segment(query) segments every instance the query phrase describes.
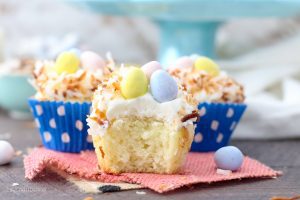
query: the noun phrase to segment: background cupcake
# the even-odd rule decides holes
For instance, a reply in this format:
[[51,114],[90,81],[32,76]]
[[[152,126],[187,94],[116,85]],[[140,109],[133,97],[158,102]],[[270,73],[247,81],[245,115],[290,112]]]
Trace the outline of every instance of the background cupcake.
[[37,92],[33,98],[29,99],[29,103],[39,129],[42,140],[45,147],[51,149],[64,152],[79,152],[82,150],[93,149],[92,141],[87,132],[86,118],[90,111],[91,101],[92,94],[104,77],[111,73],[114,64],[111,58],[105,61],[94,52],[88,51],[81,53],[75,50],[61,53],[57,58],[55,63],[46,61],[37,63],[33,74],[34,78],[29,82],[33,85]]
[[199,103],[198,106],[200,117],[200,119],[196,127],[194,139],[192,146],[192,151],[213,151],[227,145],[230,140],[231,135],[241,118],[247,106],[243,103],[245,99],[243,86],[236,82],[235,80],[228,76],[226,72],[220,70],[217,64],[208,57],[192,56],[190,57],[185,57],[179,58],[169,70],[170,74],[179,79],[187,90],[192,93],[195,99]]
[[34,59],[21,58],[19,59],[8,59],[2,63],[0,61],[0,107],[8,111],[10,116],[15,119],[26,119],[31,117],[27,101],[29,97],[33,95],[35,92],[32,86],[28,82],[28,78],[30,78],[34,69],[35,61]]

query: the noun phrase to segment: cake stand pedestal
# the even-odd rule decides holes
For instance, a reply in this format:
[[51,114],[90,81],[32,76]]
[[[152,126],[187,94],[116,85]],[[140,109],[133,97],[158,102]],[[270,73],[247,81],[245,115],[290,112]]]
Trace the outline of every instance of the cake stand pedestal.
[[229,19],[245,17],[286,17],[300,15],[300,0],[63,0],[79,6],[107,15],[117,15],[130,16],[134,17],[138,16],[150,18],[158,24],[160,31],[160,48],[158,58],[164,65],[168,64],[177,57],[185,55],[189,55],[195,53],[212,57],[215,57],[214,45],[216,32],[220,23]]

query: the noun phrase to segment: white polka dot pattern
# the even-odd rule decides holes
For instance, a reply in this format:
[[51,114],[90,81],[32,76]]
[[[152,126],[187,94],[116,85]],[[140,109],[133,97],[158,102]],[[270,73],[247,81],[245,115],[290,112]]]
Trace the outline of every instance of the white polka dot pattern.
[[54,118],[52,118],[51,120],[50,118],[49,125],[50,127],[54,129],[56,128],[56,123]]
[[216,140],[217,143],[221,143],[223,139],[224,135],[221,133],[219,133]]
[[215,120],[213,120],[211,124],[211,129],[215,131],[217,130],[219,126],[219,122]]
[[36,127],[39,128],[41,127],[39,120],[39,119],[36,118],[35,121]]
[[199,110],[199,116],[201,117],[205,115],[206,113],[206,109],[207,108],[203,107]]
[[232,132],[235,128],[237,123],[234,121],[233,121],[230,127],[230,129]]
[[58,107],[57,110],[57,114],[60,116],[64,116],[65,114],[65,109],[63,105],[62,105]]
[[76,120],[75,127],[80,131],[82,131],[83,127],[83,124],[80,120]]
[[226,117],[229,118],[233,117],[234,113],[234,110],[231,108],[229,108],[227,112]]
[[61,135],[61,139],[63,143],[69,143],[70,141],[70,137],[68,133],[64,133]]
[[43,110],[41,106],[40,105],[36,105],[35,108],[38,116],[41,116],[43,114]]
[[203,138],[202,133],[196,133],[194,137],[194,142],[198,143],[202,142]]
[[44,139],[47,143],[48,142],[51,141],[52,137],[50,133],[49,132],[45,132],[43,133]]
[[89,135],[87,137],[87,142],[92,143],[93,139],[92,141],[92,137],[93,136]]

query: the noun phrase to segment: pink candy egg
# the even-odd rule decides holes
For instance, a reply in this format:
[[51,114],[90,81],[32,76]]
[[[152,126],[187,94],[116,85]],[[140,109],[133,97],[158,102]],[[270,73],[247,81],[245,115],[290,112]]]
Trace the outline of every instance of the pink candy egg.
[[150,61],[152,62],[149,62],[142,66],[142,69],[146,75],[149,80],[150,78],[154,71],[155,72],[157,70],[162,69],[162,68],[159,62],[155,61]]
[[194,66],[194,62],[193,59],[187,56],[183,56],[185,57],[178,58],[175,62],[170,68],[171,71],[178,68],[185,68],[192,67]]
[[84,69],[93,70],[101,69],[105,67],[105,63],[104,59],[97,54],[91,51],[86,51],[82,53],[80,57],[81,64]]

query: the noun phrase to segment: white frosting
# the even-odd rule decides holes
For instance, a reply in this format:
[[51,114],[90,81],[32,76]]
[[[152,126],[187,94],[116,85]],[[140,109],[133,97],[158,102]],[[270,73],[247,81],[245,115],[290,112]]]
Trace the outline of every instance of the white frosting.
[[[119,119],[127,116],[146,117],[153,118],[164,121],[168,124],[171,124],[174,129],[178,130],[183,127],[189,128],[194,127],[193,123],[197,118],[190,119],[184,122],[181,121],[181,118],[188,114],[192,113],[196,108],[196,107],[186,102],[185,95],[181,90],[177,98],[171,101],[162,103],[157,102],[150,93],[148,93],[140,97],[132,99],[125,99],[121,97],[115,98],[105,102],[98,96],[100,95],[95,95],[93,102],[93,106],[97,104],[97,108],[93,108],[93,110],[90,116],[87,120],[89,127],[89,134],[101,135],[105,134],[111,120],[115,119]],[[103,125],[99,124],[98,122],[90,118],[97,117],[96,110],[101,110],[106,109],[106,121],[103,121]],[[104,97],[108,98],[107,93]],[[96,100],[98,103],[94,104]]]
[[173,127],[176,131],[183,127],[190,129],[190,127],[194,128],[193,123],[197,118],[189,119],[182,123],[183,118],[197,110],[196,102],[193,99],[182,87],[178,82],[178,91],[177,98],[171,101],[161,103],[155,100],[151,93],[148,91],[145,95],[130,99],[125,99],[121,93],[120,86],[122,79],[122,75],[126,74],[126,68],[122,66],[119,71],[112,74],[110,78],[101,82],[94,94],[92,102],[92,111],[87,120],[89,127],[89,134],[104,135],[111,122],[116,119],[121,120],[126,117],[149,118],[161,121]]
[[[111,100],[108,103],[106,115],[108,121],[105,121],[103,125],[101,125],[95,121],[91,119],[87,118],[88,125],[90,126],[89,133],[90,134],[104,135],[108,126],[110,120],[117,119],[128,116],[147,117],[151,117],[160,120],[162,120],[169,124],[173,125],[174,129],[178,130],[183,127],[190,127],[196,119],[190,119],[184,122],[181,122],[182,115],[178,114],[182,109],[185,114],[189,114],[196,109],[195,107],[189,104],[188,104],[180,94],[178,98],[168,102],[160,103],[155,100],[150,93],[148,93],[140,97],[132,99],[127,99],[119,98]],[[99,102],[98,107],[99,110],[103,109],[103,104]],[[91,116],[96,116],[94,109]]]
[[126,116],[152,117],[159,119],[164,119],[166,122],[171,123],[178,117],[178,113],[181,108],[185,107],[185,110],[190,114],[194,109],[192,106],[186,105],[182,98],[178,98],[169,102],[159,103],[153,98],[151,94],[147,93],[146,95],[133,99],[126,100],[120,99],[113,100],[109,102],[108,107],[106,114],[108,120],[110,120]]

